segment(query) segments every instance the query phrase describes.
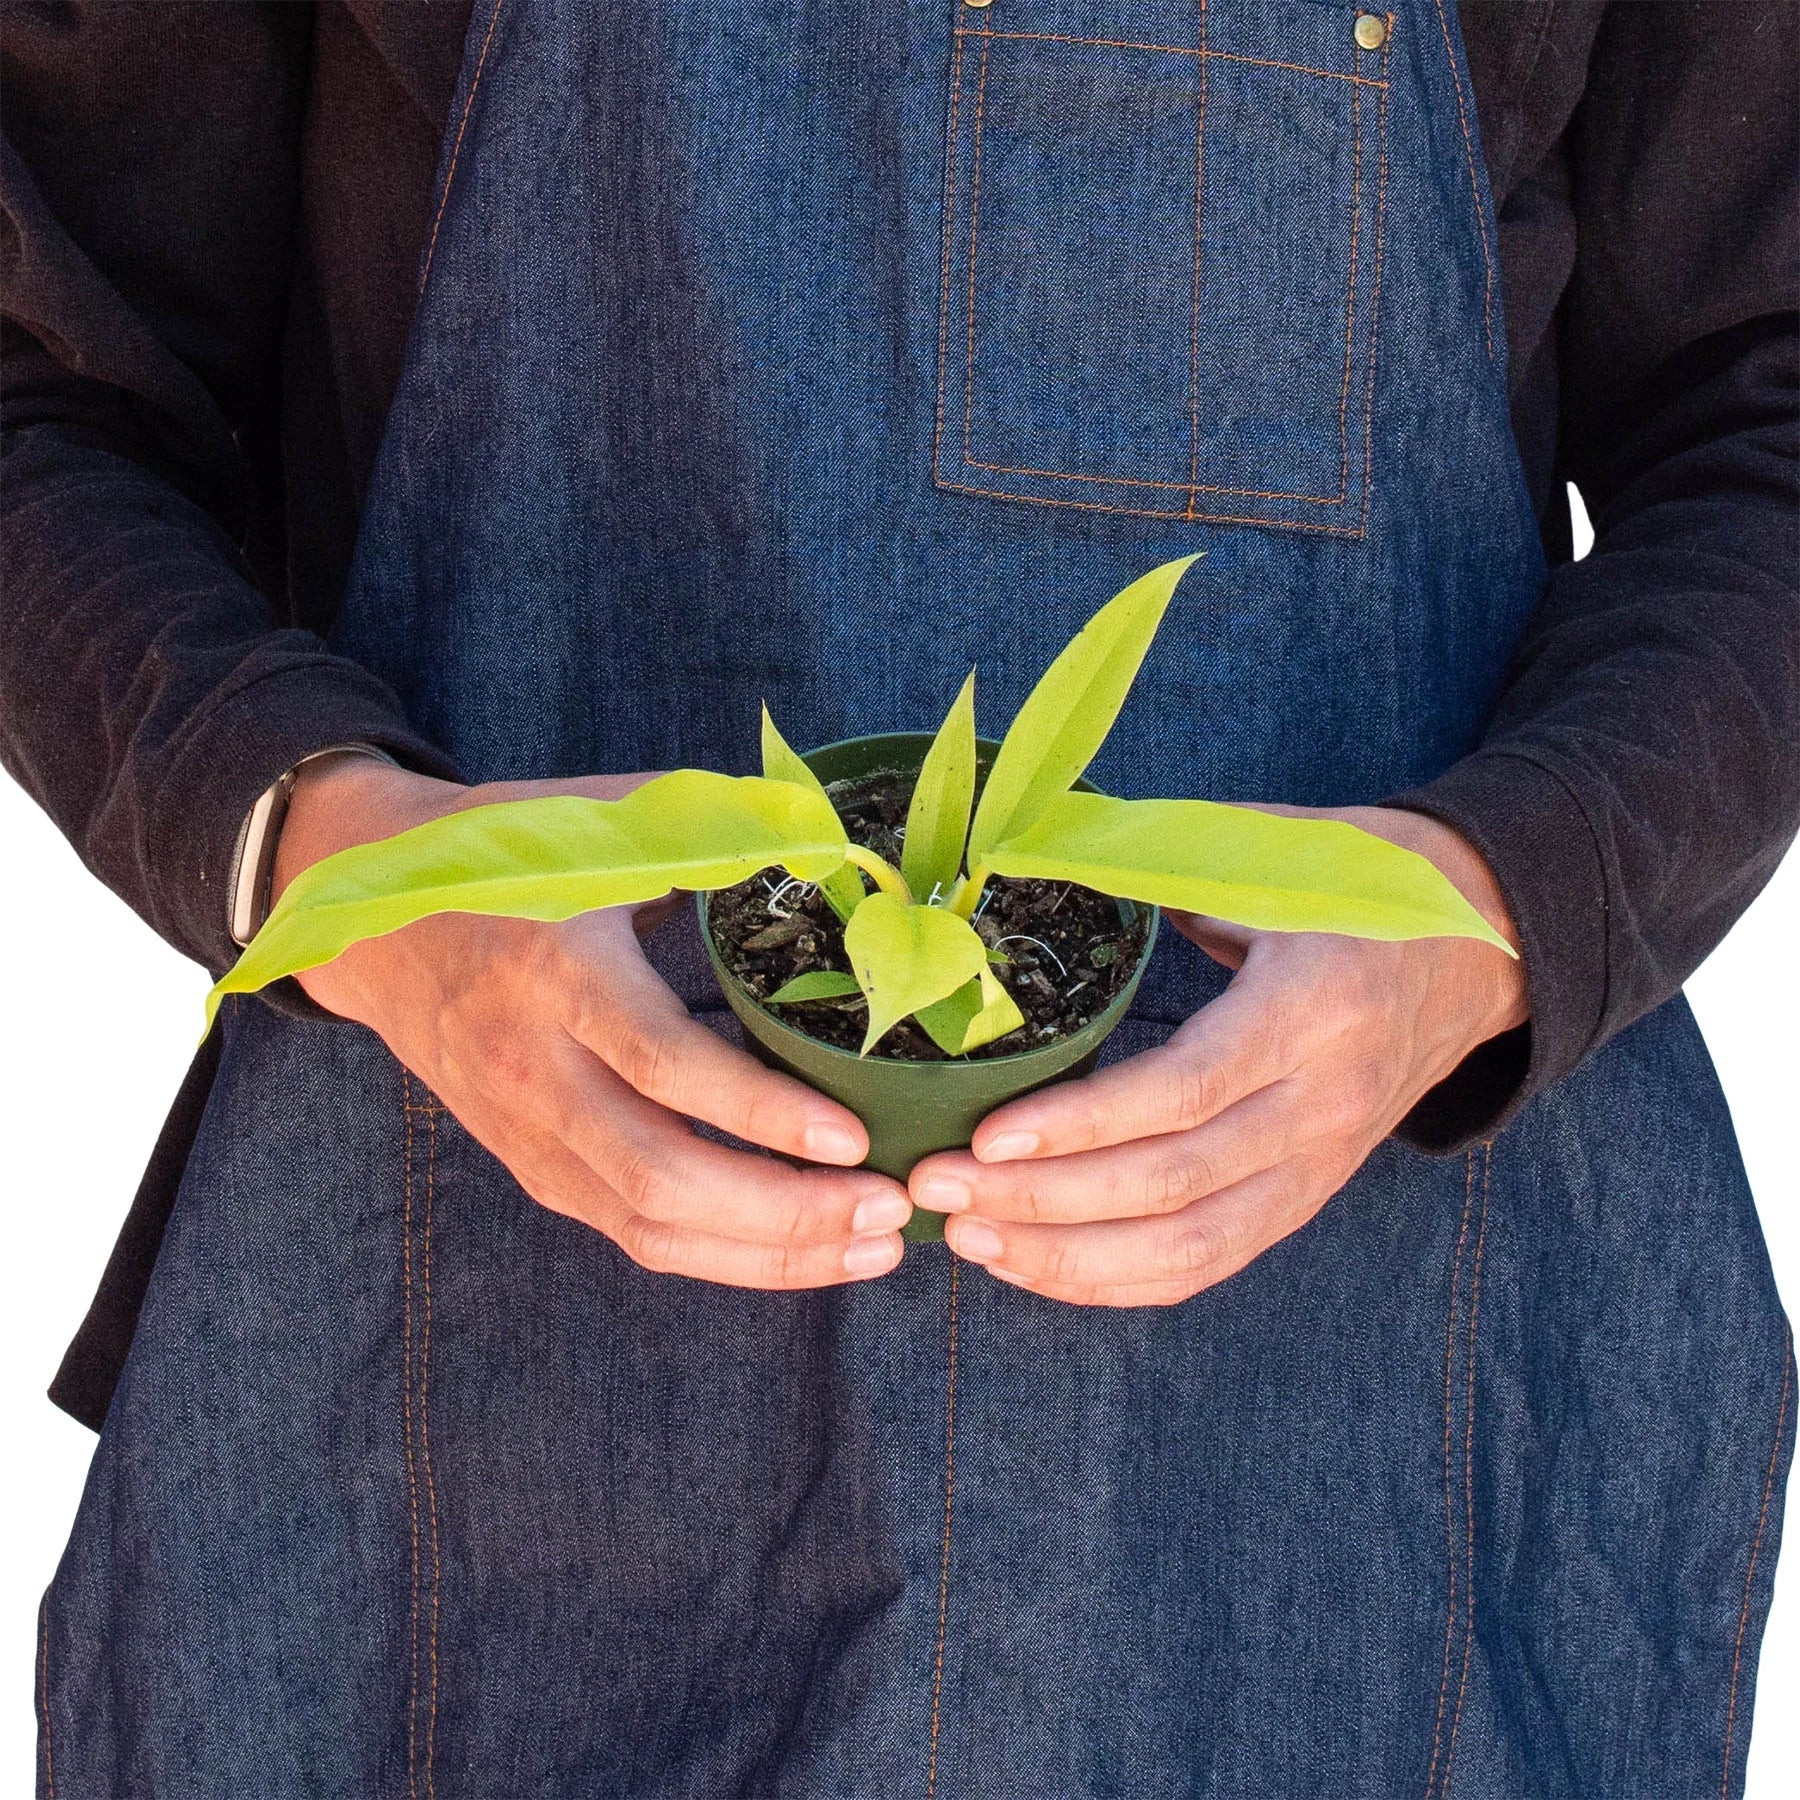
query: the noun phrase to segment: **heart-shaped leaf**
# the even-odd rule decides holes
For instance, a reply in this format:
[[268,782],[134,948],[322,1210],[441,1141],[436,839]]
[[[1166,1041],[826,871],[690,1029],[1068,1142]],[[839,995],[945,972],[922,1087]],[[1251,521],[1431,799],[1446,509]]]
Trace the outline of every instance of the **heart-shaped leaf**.
[[866,1055],[895,1023],[946,997],[986,968],[985,948],[971,925],[941,908],[912,904],[880,891],[866,898],[845,928],[845,949],[871,1010],[861,1054]]

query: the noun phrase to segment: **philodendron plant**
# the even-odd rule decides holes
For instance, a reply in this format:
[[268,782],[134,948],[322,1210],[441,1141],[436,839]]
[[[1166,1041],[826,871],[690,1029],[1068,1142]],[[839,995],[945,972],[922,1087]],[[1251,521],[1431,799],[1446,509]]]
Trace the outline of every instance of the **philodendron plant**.
[[1053,662],[1006,731],[977,803],[973,673],[963,685],[923,762],[908,809],[899,868],[848,836],[824,788],[763,712],[763,776],[737,778],[689,768],[659,775],[617,801],[558,795],[470,808],[323,859],[295,878],[239,961],[208,995],[208,1026],[222,998],[328,962],[351,945],[435,913],[457,912],[558,920],[601,908],[729,887],[773,865],[820,887],[840,920],[851,973],[803,973],[767,999],[773,1007],[861,992],[869,1010],[862,1055],[909,1015],[951,1056],[991,1043],[1025,1023],[971,920],[992,878],[1045,878],[1266,930],[1328,932],[1391,940],[1458,935],[1512,950],[1429,860],[1339,821],[1291,817],[1198,799],[1120,799],[1074,789],[1115,719],[1190,557],[1152,570],[1106,604]]

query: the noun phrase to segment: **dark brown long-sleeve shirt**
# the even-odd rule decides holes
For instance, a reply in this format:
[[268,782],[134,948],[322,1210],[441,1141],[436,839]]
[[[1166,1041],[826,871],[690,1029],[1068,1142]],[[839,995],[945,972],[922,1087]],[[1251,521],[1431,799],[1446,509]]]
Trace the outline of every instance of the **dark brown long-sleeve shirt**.
[[[93,868],[174,944],[216,971],[231,961],[224,887],[240,820],[261,788],[312,748],[363,739],[435,774],[455,772],[371,675],[325,648],[408,329],[432,176],[467,25],[467,0],[150,4],[0,4],[0,448],[0,759],[54,816]],[[1521,929],[1533,1022],[1479,1052],[1406,1123],[1413,1141],[1441,1147],[1494,1129],[1517,1104],[1677,988],[1769,876],[1800,821],[1800,468],[1796,448],[1796,250],[1800,232],[1800,14],[1781,0],[1467,0],[1462,9],[1482,140],[1498,208],[1514,426],[1554,570],[1479,749],[1401,803],[1435,813],[1472,840],[1492,864]],[[103,1337],[121,1347],[156,1237],[140,1217],[98,1303]],[[1570,563],[1565,481],[1580,487],[1598,528],[1594,554]],[[174,1169],[205,1083],[191,1081],[157,1167]],[[88,1359],[82,1410],[102,1406],[111,1351]]]

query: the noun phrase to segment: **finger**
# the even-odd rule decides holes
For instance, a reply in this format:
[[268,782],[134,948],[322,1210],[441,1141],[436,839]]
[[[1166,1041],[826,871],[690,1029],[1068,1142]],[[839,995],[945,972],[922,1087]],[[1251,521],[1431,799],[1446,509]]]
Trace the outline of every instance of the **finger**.
[[654,1222],[756,1244],[790,1247],[835,1246],[840,1258],[852,1240],[895,1231],[911,1216],[911,1203],[899,1183],[872,1171],[796,1167],[776,1159],[703,1140],[681,1118],[640,1094],[572,1038],[565,1038],[563,1052],[529,1098],[534,1118],[583,1159],[639,1215]]
[[1067,1226],[1035,1225],[961,1217],[950,1221],[945,1235],[958,1255],[1008,1273],[1018,1285],[1058,1290],[1067,1297],[1136,1286],[1181,1288],[1190,1295],[1229,1277],[1313,1216],[1337,1185],[1318,1178],[1299,1161],[1291,1160],[1167,1216]]
[[605,958],[577,957],[552,974],[568,1030],[645,1098],[749,1141],[794,1157],[843,1166],[859,1164],[868,1153],[867,1131],[853,1112],[794,1079],[768,1067],[695,1020],[645,958],[631,933],[615,933]]
[[897,1231],[857,1240],[858,1254],[850,1259],[843,1244],[753,1244],[641,1216],[575,1154],[549,1134],[526,1127],[503,1132],[504,1150],[490,1144],[532,1200],[602,1232],[643,1268],[659,1273],[677,1274],[733,1286],[769,1290],[807,1289],[878,1277],[898,1265],[904,1248]]
[[1246,928],[1207,916],[1171,910],[1166,915],[1173,926],[1215,961],[1232,970],[1241,968],[1254,934]]
[[971,1148],[976,1159],[990,1163],[1027,1157],[1065,1155],[1162,1133],[1195,1129],[1243,1097],[1290,1073],[1303,1058],[1314,1029],[1304,1010],[1294,1005],[1291,991],[1276,980],[1258,980],[1252,967],[1239,976],[1221,996],[1188,1019],[1166,1043],[1082,1079],[1039,1090],[990,1113],[976,1129]]
[[1071,1224],[1169,1213],[1284,1161],[1321,1129],[1318,1115],[1305,1105],[1299,1080],[1289,1076],[1259,1090],[1193,1131],[1162,1134],[1088,1152],[984,1164],[964,1152],[943,1153],[916,1167],[911,1187],[917,1203],[928,1210],[968,1212],[988,1220]]
[[1135,1307],[1165,1307],[1179,1304],[1196,1296],[1194,1291],[1184,1281],[1125,1285],[1093,1286],[1032,1281],[1009,1270],[990,1266],[985,1271],[996,1279],[1045,1299],[1068,1304],[1121,1309]]

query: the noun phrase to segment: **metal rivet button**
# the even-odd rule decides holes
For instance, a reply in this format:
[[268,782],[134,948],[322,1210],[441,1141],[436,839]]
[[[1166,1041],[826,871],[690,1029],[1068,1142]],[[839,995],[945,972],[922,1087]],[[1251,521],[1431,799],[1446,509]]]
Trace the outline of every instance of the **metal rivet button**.
[[981,9],[985,8],[991,4],[991,0],[964,0],[964,4],[973,9]]
[[[1387,40],[1387,26],[1384,20],[1370,14],[1362,14],[1357,17],[1354,27],[1354,36],[1357,44],[1362,50],[1373,51],[1381,49]],[[975,4],[977,0],[967,0],[971,4]]]

